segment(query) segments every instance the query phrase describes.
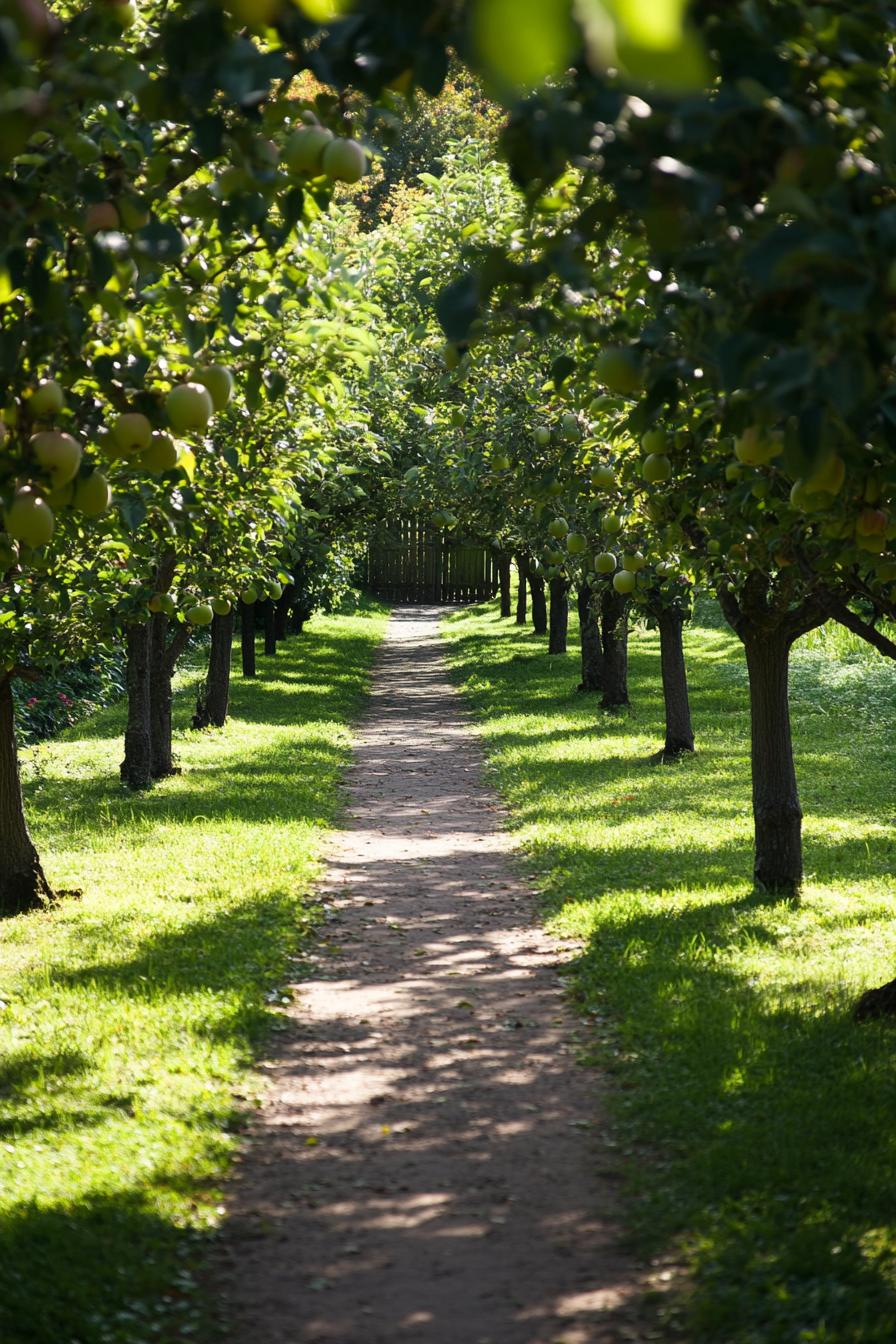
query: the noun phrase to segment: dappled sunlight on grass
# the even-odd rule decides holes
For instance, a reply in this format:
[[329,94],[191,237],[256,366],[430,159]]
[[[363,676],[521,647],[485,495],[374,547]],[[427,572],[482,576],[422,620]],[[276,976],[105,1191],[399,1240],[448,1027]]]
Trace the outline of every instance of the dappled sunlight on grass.
[[887,1344],[896,1338],[896,1136],[891,1121],[896,1099],[892,1029],[854,1026],[849,1011],[858,991],[892,977],[896,964],[894,731],[896,727],[896,670],[883,659],[831,660],[824,642],[795,649],[792,682],[793,729],[804,811],[807,885],[800,901],[778,901],[753,891],[747,680],[740,644],[706,607],[685,637],[698,755],[670,768],[645,764],[664,738],[657,637],[637,631],[631,648],[631,714],[600,712],[596,697],[577,695],[578,657],[548,657],[543,642],[484,608],[453,615],[445,627],[456,672],[477,714],[490,759],[555,931],[582,941],[582,953],[569,968],[570,992],[594,1028],[591,1055],[616,1078],[616,1139],[634,1197],[632,1228],[645,1250],[682,1256],[692,1271],[691,1292],[667,1297],[663,1310],[690,1339],[725,1344]]
[[272,659],[259,659],[259,681],[233,680],[232,718],[226,728],[197,735],[187,729],[195,701],[195,676],[182,678],[175,704],[175,750],[184,772],[135,797],[118,784],[123,707],[112,709],[27,753],[24,770],[31,823],[52,885],[84,891],[51,912],[8,921],[0,930],[0,1045],[0,1337],[21,1344],[144,1344],[147,1339],[188,1338],[196,1323],[188,1269],[195,1241],[216,1218],[214,1185],[234,1146],[233,1088],[245,1077],[256,1044],[272,1023],[290,953],[299,953],[314,914],[307,900],[324,836],[336,810],[339,772],[348,758],[350,727],[384,623],[379,607],[348,617],[317,618]]

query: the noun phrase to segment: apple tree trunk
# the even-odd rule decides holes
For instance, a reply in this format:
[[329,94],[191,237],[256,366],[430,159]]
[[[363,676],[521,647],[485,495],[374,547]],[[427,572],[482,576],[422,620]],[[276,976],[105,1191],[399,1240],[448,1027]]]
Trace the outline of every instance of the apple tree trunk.
[[275,603],[269,598],[264,600],[263,607],[264,651],[265,656],[274,656],[277,651],[276,620]]
[[548,621],[544,579],[539,575],[530,573],[528,577],[531,597],[532,624],[534,633],[541,635],[548,633]]
[[243,677],[252,678],[256,677],[255,615],[255,604],[248,604],[240,599],[239,607],[241,642],[241,669]]
[[627,677],[628,667],[628,597],[617,593],[613,588],[608,586],[601,599],[600,631],[603,654],[603,694],[600,707],[611,709],[623,708],[629,705]]
[[24,812],[15,729],[12,677],[6,674],[0,681],[0,917],[6,917],[41,908],[52,899],[52,893],[43,872],[37,852],[30,836]]
[[152,781],[152,750],[150,696],[150,626],[149,621],[127,627],[126,639],[127,720],[124,741],[124,758],[120,767],[121,780],[131,788],[137,790],[149,788]]
[[497,556],[497,564],[500,599],[500,614],[502,618],[509,618],[513,613],[513,608],[511,588],[511,555],[506,552],[499,552]]
[[161,779],[176,773],[173,757],[172,740],[172,699],[171,672],[168,667],[167,645],[168,641],[168,619],[162,612],[151,616],[150,627],[149,683],[150,703],[151,771],[153,779]]
[[198,691],[196,710],[192,722],[193,729],[202,729],[210,726],[223,727],[227,718],[229,699],[234,615],[232,611],[226,616],[215,615],[211,628],[211,643],[207,676]]
[[577,599],[580,631],[581,651],[581,682],[578,689],[583,692],[597,692],[603,690],[603,653],[600,631],[593,597],[590,589],[586,584],[578,588]]
[[664,748],[661,754],[662,761],[672,761],[686,752],[694,752],[694,743],[683,642],[684,614],[676,609],[662,609],[658,615],[661,655],[661,670],[665,710],[666,732]]
[[568,594],[569,584],[565,578],[557,577],[550,580],[549,644],[548,649],[549,654],[564,654],[567,650],[567,642],[569,607]]
[[515,624],[519,626],[525,625],[527,621],[527,582],[526,577],[528,561],[528,556],[521,552],[515,557],[518,577]]
[[743,635],[749,677],[751,716],[752,791],[755,837],[754,877],[757,884],[768,891],[792,894],[798,891],[802,880],[801,811],[793,756],[788,689],[789,658],[793,637],[788,631],[769,632],[766,628]]
[[295,600],[295,587],[291,584],[287,584],[276,604],[275,625],[275,636],[278,642],[287,639],[289,632],[289,618],[291,609]]

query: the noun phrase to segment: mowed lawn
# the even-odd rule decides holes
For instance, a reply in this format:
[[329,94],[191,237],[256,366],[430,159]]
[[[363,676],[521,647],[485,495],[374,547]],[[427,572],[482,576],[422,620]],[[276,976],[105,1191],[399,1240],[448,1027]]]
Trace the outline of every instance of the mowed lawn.
[[571,994],[592,1027],[593,1057],[614,1078],[612,1151],[617,1152],[630,1191],[631,1233],[642,1253],[681,1264],[658,1307],[672,1338],[740,1344],[892,1344],[896,1331],[896,1026],[853,1025],[849,1010],[859,991],[896,976],[896,668],[873,653],[842,651],[843,641],[826,635],[796,649],[793,670],[794,731],[805,822],[806,887],[798,903],[764,897],[752,890],[748,701],[741,648],[707,601],[686,637],[698,755],[677,766],[653,767],[644,762],[663,742],[658,636],[642,629],[633,637],[630,688],[634,709],[617,717],[598,710],[597,697],[579,695],[575,622],[568,656],[548,657],[544,642],[485,607],[454,614],[444,627],[455,672],[480,720],[481,731],[553,930],[582,940],[582,953],[568,969]]
[[139,1344],[194,1338],[203,1314],[192,1290],[194,1260],[219,1215],[216,1187],[234,1149],[238,1120],[233,1095],[251,1105],[253,1054],[275,1022],[286,980],[301,974],[302,944],[316,917],[310,889],[325,836],[338,810],[338,774],[348,758],[351,721],[359,710],[374,650],[384,630],[384,609],[370,604],[352,615],[317,617],[270,660],[259,655],[256,683],[234,676],[231,719],[225,730],[196,734],[187,730],[195,699],[195,676],[176,695],[176,750],[184,772],[145,795],[131,796],[118,785],[124,707],[108,710],[25,755],[29,818],[53,886],[82,889],[83,899],[0,924],[0,1339],[6,1344]]

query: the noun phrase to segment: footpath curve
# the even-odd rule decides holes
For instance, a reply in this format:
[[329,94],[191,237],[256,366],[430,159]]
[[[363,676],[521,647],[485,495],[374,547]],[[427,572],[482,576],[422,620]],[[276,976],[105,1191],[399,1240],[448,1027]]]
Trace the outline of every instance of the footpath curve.
[[575,1021],[566,1008],[557,968],[563,952],[535,923],[535,901],[514,867],[497,797],[483,780],[481,750],[443,660],[436,608],[404,608],[392,615],[347,780],[349,818],[333,846],[322,890],[329,912],[312,979],[302,982],[266,1070],[269,1082],[263,1105],[251,1125],[230,1200],[216,1275],[231,1344],[609,1344],[648,1338],[637,1325],[639,1275],[617,1246],[613,1171],[607,1168],[597,1077],[575,1064]]

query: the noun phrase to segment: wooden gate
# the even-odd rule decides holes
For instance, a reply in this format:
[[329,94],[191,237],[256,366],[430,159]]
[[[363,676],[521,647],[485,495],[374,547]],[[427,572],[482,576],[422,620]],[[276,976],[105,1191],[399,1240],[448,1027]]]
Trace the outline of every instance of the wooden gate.
[[495,595],[498,585],[497,565],[493,552],[487,547],[455,539],[428,526],[415,517],[398,520],[372,539],[368,553],[367,587],[374,594],[398,603],[462,603],[483,601]]

